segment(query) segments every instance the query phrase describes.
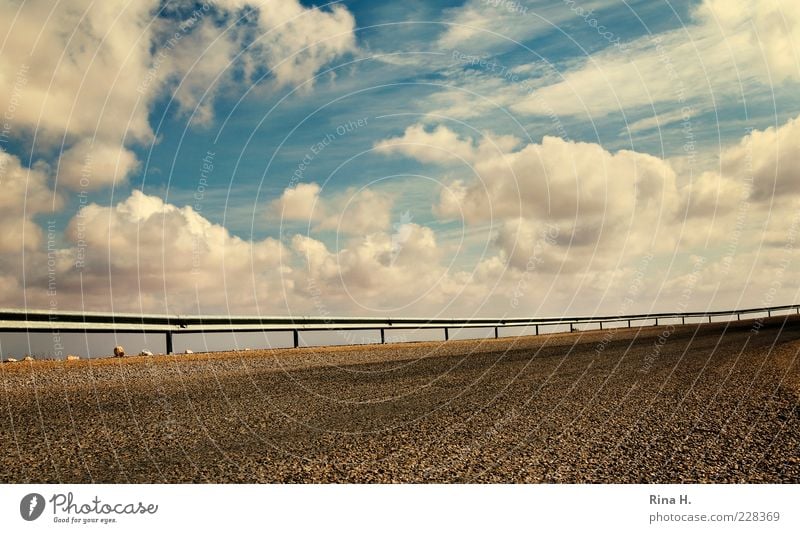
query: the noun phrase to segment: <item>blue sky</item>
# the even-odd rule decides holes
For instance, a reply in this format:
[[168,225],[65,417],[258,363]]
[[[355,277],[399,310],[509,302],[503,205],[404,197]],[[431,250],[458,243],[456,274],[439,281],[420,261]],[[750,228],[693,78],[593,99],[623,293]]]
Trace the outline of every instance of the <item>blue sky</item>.
[[[8,128],[2,144],[9,210],[2,220],[13,236],[0,243],[3,272],[0,295],[3,305],[165,312],[499,315],[617,312],[643,257],[655,256],[633,310],[675,308],[686,294],[692,307],[728,307],[795,302],[794,261],[784,262],[785,247],[794,242],[796,136],[799,9],[792,2],[617,0],[340,2],[315,7],[310,2],[225,0],[214,3],[151,0],[110,13],[86,1],[56,8],[41,1],[3,7],[2,90]],[[752,274],[773,269],[782,289],[775,294]],[[57,278],[58,298],[48,296],[48,273]]]

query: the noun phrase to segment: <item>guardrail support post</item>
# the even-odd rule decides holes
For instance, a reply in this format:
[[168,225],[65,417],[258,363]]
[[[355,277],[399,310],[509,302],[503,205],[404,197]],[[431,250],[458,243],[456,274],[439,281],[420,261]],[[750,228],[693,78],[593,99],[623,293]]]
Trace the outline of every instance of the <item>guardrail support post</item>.
[[445,341],[448,341],[449,339],[448,327],[444,327],[444,333]]
[[173,353],[173,345],[172,332],[167,331],[169,332],[166,332],[166,354],[169,355]]
[[380,334],[381,344],[385,344],[385,330],[384,328],[380,328]]
[[771,317],[771,310],[769,309],[767,310],[768,316],[769,317]]
[[631,320],[629,320],[631,319],[627,320],[628,328],[629,328],[633,327],[631,325]]
[[708,319],[709,324],[712,323],[712,318],[709,314]]
[[539,325],[537,325],[539,324],[535,325],[535,333],[538,337],[539,333]]
[[495,339],[498,339],[499,337],[498,328],[499,327],[495,326],[494,331],[494,335]]
[[655,318],[655,326],[658,326],[659,325],[658,318]]
[[685,316],[682,316],[681,319],[682,321],[682,325],[685,325]]
[[293,347],[298,349],[299,345],[299,333],[297,329],[293,330],[292,329],[293,337]]

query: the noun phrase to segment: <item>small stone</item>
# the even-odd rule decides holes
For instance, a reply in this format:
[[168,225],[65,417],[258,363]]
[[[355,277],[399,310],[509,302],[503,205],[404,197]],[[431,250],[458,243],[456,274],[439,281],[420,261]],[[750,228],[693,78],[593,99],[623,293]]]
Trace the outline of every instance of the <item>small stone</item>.
[[17,362],[18,360],[14,358],[9,357],[5,359],[5,362]]
[[154,353],[148,350],[142,350],[139,355],[142,356],[152,356],[153,354]]
[[115,357],[124,357],[125,353],[124,349],[121,345],[117,345],[116,347],[115,345],[113,352]]
[[24,357],[23,361],[34,361],[34,358],[31,356],[29,355]]
[[194,352],[190,349],[186,349],[184,353],[187,354],[193,354]]
[[66,361],[75,361],[80,359],[80,356],[72,354],[70,354],[66,356]]

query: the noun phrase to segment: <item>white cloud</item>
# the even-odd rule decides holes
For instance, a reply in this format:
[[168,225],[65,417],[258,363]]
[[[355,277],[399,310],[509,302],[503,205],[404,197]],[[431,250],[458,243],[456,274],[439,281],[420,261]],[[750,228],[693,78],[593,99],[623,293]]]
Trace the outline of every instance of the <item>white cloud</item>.
[[93,145],[90,139],[83,139],[64,152],[60,159],[58,173],[58,185],[75,190],[87,190],[103,188],[115,184],[120,185],[139,166],[138,161],[134,153],[120,145],[112,145],[99,142]]
[[320,186],[315,183],[300,183],[293,187],[285,189],[281,197],[272,202],[270,212],[273,217],[279,217],[284,220],[291,221],[309,222],[320,218],[319,213],[315,214],[315,209],[320,213],[322,205],[318,206],[319,200]]
[[349,188],[342,192],[335,193],[329,197],[321,197],[321,187],[315,183],[301,183],[293,187],[285,189],[281,196],[270,204],[269,219],[280,219],[290,222],[304,222],[312,226],[312,231],[333,230],[338,233],[362,235],[385,230],[389,227],[393,201],[391,195],[368,188],[357,189]]
[[451,277],[446,268],[441,265],[441,254],[432,229],[409,222],[404,230],[401,246],[386,232],[374,233],[366,237],[350,239],[337,251],[332,251],[322,242],[307,236],[297,235],[292,238],[292,248],[304,262],[304,268],[295,269],[295,273],[303,276],[294,283],[297,288],[307,287],[309,296],[316,294],[325,300],[317,302],[319,306],[331,306],[337,309],[358,310],[369,313],[419,309],[432,310],[441,305],[443,294],[443,283]]
[[654,129],[659,129],[673,123],[690,118],[683,109],[678,109],[672,111],[654,114],[654,116],[647,117],[627,125],[626,129],[630,134],[637,133]]
[[753,190],[752,195],[755,200],[768,201],[776,196],[795,195],[800,191],[797,172],[800,167],[800,117],[794,117],[779,127],[771,127],[764,130],[754,130],[742,139],[739,143],[724,150],[721,157],[723,175],[738,180],[751,179]]
[[540,144],[523,144],[521,140],[510,136],[499,137],[485,136],[479,143],[460,136],[442,125],[428,132],[420,124],[407,128],[403,136],[378,143],[378,150],[387,153],[399,152],[424,162],[455,163],[461,160],[469,163],[476,177],[468,181],[464,179],[451,181],[449,189],[444,189],[436,211],[445,217],[460,218],[462,212],[469,223],[476,223],[495,218],[531,217],[546,220],[566,220],[629,217],[635,206],[651,208],[656,204],[671,214],[677,205],[675,175],[669,164],[653,156],[624,150],[612,154],[596,144],[576,142],[545,136]]
[[34,219],[37,215],[57,212],[62,207],[63,199],[51,191],[48,185],[47,165],[37,164],[30,168],[24,167],[18,158],[0,149],[0,187],[2,191],[0,198],[0,254],[8,254],[12,257],[18,257],[24,252],[31,252],[42,249],[45,245],[43,237],[44,232]]
[[[63,149],[59,181],[74,189],[90,145],[93,149],[95,169],[90,188],[119,183],[137,166],[130,146],[155,140],[148,119],[155,98],[171,89],[180,113],[193,113],[193,122],[208,125],[213,119],[214,100],[221,88],[235,85],[234,64],[248,84],[257,66],[272,69],[274,81],[279,85],[304,83],[328,62],[355,49],[354,17],[339,4],[329,9],[305,8],[296,0],[260,3],[230,0],[205,4],[182,2],[168,6],[169,17],[160,16],[158,0],[97,2],[86,0],[56,3],[34,0],[21,3],[0,3],[0,35],[5,36],[0,56],[0,108],[4,113],[4,137],[35,138],[40,150]],[[255,30],[249,33],[236,24],[224,29],[214,15],[238,16],[243,8],[257,8],[259,16]],[[247,45],[251,47],[235,63],[236,55]],[[183,20],[176,20],[175,14],[183,13]]]
[[[283,261],[285,253],[279,241],[270,238],[251,242],[232,235],[224,228],[207,220],[190,207],[178,207],[135,190],[128,199],[110,207],[91,204],[81,209],[64,232],[73,246],[64,250],[65,256],[58,274],[60,299],[70,295],[83,299],[86,308],[204,313],[225,310],[230,306],[253,311],[260,305],[275,312],[282,312],[283,277],[292,271]],[[79,271],[83,278],[83,285],[76,284]]]
[[389,195],[367,188],[360,189],[348,188],[343,194],[339,195],[330,203],[326,203],[324,208],[326,215],[321,221],[317,229],[321,230],[328,229],[347,234],[354,234],[361,235],[386,230],[390,225],[391,210],[393,201]]
[[618,110],[667,102],[682,106],[699,99],[711,103],[722,95],[738,95],[750,85],[771,86],[783,81],[797,82],[800,78],[800,4],[792,0],[723,1],[719,0],[705,0],[692,13],[692,23],[682,28],[640,38],[628,44],[624,54],[613,46],[590,56],[579,66],[564,73],[563,80],[540,88],[536,98],[525,99],[512,107],[517,113],[546,114],[545,105],[557,114],[599,117]]
[[[477,227],[488,222],[494,252],[481,256],[467,282],[471,287],[482,286],[492,306],[500,295],[519,294],[521,305],[534,295],[548,294],[547,303],[564,310],[578,302],[590,302],[606,309],[624,306],[624,296],[642,258],[656,256],[645,269],[646,286],[637,295],[636,302],[654,301],[664,310],[679,304],[690,308],[740,306],[742,301],[758,305],[791,301],[800,284],[796,281],[800,266],[795,251],[800,233],[800,219],[796,216],[800,194],[791,170],[797,167],[797,118],[781,126],[753,132],[721,152],[719,169],[708,169],[691,179],[677,174],[669,162],[649,155],[626,151],[610,152],[597,145],[546,137],[539,143],[520,145],[505,153],[478,156],[478,143],[450,132],[409,128],[415,146],[427,146],[431,153],[459,152],[465,160],[475,162],[469,173],[443,186],[435,214]],[[404,150],[405,155],[435,162],[450,174],[458,165],[450,158],[431,158],[428,151]],[[447,277],[450,283],[469,274],[462,271]],[[403,146],[403,137],[392,139],[390,146]],[[781,291],[775,297],[774,280],[780,279]],[[480,278],[477,272],[491,273],[492,279]],[[767,279],[758,272],[776,272]]]
[[786,80],[797,81],[800,77],[800,4],[793,0],[704,0],[696,9],[695,14],[703,27],[718,27],[730,47],[731,54],[736,56],[736,62],[749,66],[766,62],[769,79],[774,83]]
[[[482,49],[516,48],[515,40],[521,42],[559,27],[563,23],[579,16],[564,3],[560,2],[500,1],[468,0],[464,5],[446,10],[446,19],[449,25],[440,37],[437,46],[447,48],[467,48],[471,50]],[[583,0],[579,6],[586,11],[598,10],[613,4],[610,0]]]
[[151,11],[159,4],[154,0],[135,2],[111,1],[99,3],[85,0],[57,3],[35,0],[22,3],[5,2],[0,5],[0,35],[5,36],[0,58],[0,70],[5,73],[0,79],[0,109],[7,109],[16,100],[13,121],[16,135],[36,130],[40,140],[60,141],[61,137],[98,136],[118,142],[125,138],[131,141],[149,141],[153,136],[148,122],[148,99],[136,91],[150,64],[150,28]]
[[416,124],[408,127],[401,136],[383,140],[376,143],[375,148],[377,152],[387,154],[400,154],[427,163],[461,162],[472,163],[485,157],[495,156],[510,150],[521,142],[511,135],[498,136],[491,134],[484,134],[477,144],[471,139],[460,138],[457,134],[448,128],[440,125],[430,130],[426,130],[424,125]]
[[297,0],[286,0],[278,2],[255,2],[247,0],[220,0],[219,5],[235,11],[246,6],[258,9],[258,22],[260,33],[257,40],[251,47],[248,60],[258,64],[264,64],[270,69],[278,85],[297,85],[308,82],[306,89],[313,87],[312,79],[316,72],[333,60],[345,54],[357,51],[354,30],[356,26],[354,17],[343,5],[335,4],[324,10],[317,7],[306,8]]

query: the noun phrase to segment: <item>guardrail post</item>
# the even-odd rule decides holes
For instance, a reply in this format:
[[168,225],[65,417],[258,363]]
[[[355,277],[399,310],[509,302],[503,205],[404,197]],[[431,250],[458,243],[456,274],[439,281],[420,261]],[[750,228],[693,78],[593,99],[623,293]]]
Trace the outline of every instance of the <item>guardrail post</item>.
[[658,326],[659,325],[658,318],[655,318],[655,326]]
[[737,321],[741,321],[741,314],[739,313],[737,313]]
[[631,321],[629,318],[627,321],[628,328],[629,328],[633,327],[631,325]]
[[599,323],[599,329],[602,330],[603,330],[603,323],[601,320]]
[[499,337],[498,328],[499,327],[495,326],[494,331],[494,335],[495,339],[498,339]]
[[712,318],[710,314],[708,317],[708,320],[709,324],[712,323]]
[[444,327],[444,333],[445,341],[448,341],[449,339],[448,328],[446,327]]
[[771,310],[769,309],[767,309],[768,317],[771,317]]
[[298,348],[299,346],[299,333],[297,329],[293,329],[295,330],[292,330],[293,336],[293,344],[294,348]]
[[384,328],[380,328],[380,334],[381,344],[385,344],[385,330]]
[[173,345],[172,332],[167,331],[169,332],[166,332],[166,354],[169,355],[173,353]]
[[682,325],[685,325],[685,316],[682,316],[681,319],[682,321]]
[[537,325],[539,324],[535,325],[535,333],[538,337],[539,333],[539,325]]

